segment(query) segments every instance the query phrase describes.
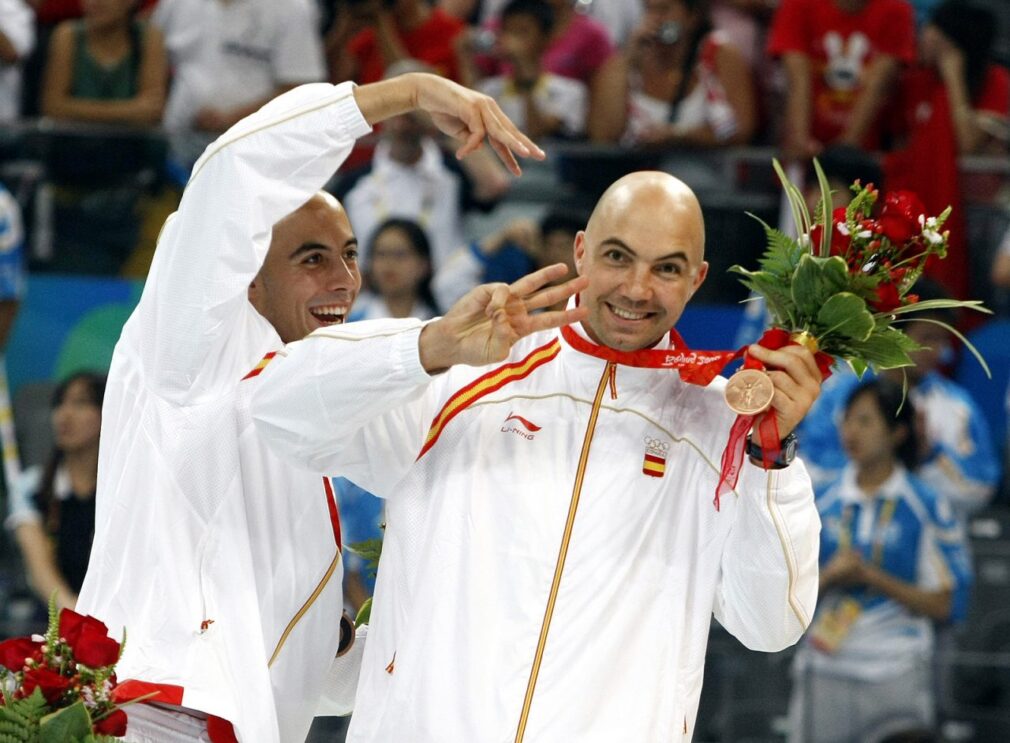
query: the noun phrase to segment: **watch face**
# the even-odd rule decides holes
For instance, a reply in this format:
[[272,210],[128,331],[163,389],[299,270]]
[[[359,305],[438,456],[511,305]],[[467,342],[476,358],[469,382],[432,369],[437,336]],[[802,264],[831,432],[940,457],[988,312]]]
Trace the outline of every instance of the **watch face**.
[[790,463],[795,458],[797,450],[798,440],[796,436],[791,433],[782,444],[782,453],[781,457],[786,463]]

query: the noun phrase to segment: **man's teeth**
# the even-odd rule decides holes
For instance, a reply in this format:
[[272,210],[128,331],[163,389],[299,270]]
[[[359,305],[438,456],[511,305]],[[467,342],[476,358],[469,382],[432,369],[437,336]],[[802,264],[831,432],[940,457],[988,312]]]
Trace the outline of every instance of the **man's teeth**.
[[640,320],[645,318],[648,313],[635,313],[610,305],[610,308],[614,314],[623,319],[630,320]]
[[311,310],[311,314],[322,322],[329,324],[343,323],[347,311],[347,307],[332,305],[334,306],[326,306],[316,307]]

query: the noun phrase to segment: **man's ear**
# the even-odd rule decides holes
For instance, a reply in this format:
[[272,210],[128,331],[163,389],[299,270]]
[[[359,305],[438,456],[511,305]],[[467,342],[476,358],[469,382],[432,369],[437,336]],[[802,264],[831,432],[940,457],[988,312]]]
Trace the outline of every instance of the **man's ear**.
[[707,276],[709,265],[707,261],[702,261],[696,274],[694,284],[691,290],[691,295],[693,295],[702,284]]
[[576,233],[574,244],[574,261],[577,275],[582,275],[583,271],[583,263],[585,256],[585,232],[583,229]]

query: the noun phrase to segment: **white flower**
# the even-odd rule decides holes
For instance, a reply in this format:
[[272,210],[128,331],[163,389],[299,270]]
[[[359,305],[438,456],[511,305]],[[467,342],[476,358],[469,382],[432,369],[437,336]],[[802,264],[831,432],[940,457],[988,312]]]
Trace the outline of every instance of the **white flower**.
[[850,233],[847,224],[843,222],[839,222],[837,225],[838,232],[843,235],[848,236]]
[[943,236],[934,230],[924,230],[923,235],[932,245],[937,245],[942,243],[944,239]]
[[870,230],[864,230],[857,233],[856,237],[860,239],[869,239],[874,233]]

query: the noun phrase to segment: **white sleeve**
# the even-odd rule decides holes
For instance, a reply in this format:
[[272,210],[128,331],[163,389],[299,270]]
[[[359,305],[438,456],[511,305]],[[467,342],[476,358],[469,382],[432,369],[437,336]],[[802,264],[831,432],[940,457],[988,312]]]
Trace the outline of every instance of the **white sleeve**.
[[20,476],[12,485],[9,491],[8,514],[4,522],[5,528],[12,532],[24,523],[41,523],[42,517],[32,500],[41,483],[42,473],[42,467],[33,467],[22,472]]
[[817,597],[820,522],[809,478],[802,462],[798,460],[785,469],[765,471],[746,462],[741,472],[735,518],[724,549],[714,611],[717,620],[749,649],[769,652],[779,651],[795,643],[810,623]]
[[556,84],[557,99],[553,102],[548,100],[549,113],[561,119],[563,134],[572,137],[578,137],[585,134],[588,102],[588,92],[586,87],[582,82],[560,78],[560,82]]
[[355,697],[367,636],[368,625],[363,625],[356,628],[354,642],[344,655],[335,658],[327,672],[320,698],[315,711],[315,716],[346,716],[353,710]]
[[413,464],[421,448],[434,413],[433,380],[421,365],[417,348],[422,322],[413,320],[373,320],[317,330],[303,340],[288,345],[263,371],[251,408],[257,433],[278,455],[300,467],[320,473],[336,472],[377,496],[388,497]]
[[0,31],[6,36],[18,55],[22,59],[28,55],[35,46],[35,23],[34,10],[23,0],[0,0]]
[[165,224],[139,306],[124,332],[124,340],[139,353],[147,381],[157,393],[174,402],[194,404],[208,398],[244,374],[250,361],[228,351],[233,347],[243,348],[242,331],[263,321],[247,302],[248,286],[264,261],[274,223],[304,204],[318,189],[322,188],[350,152],[356,138],[371,130],[355,103],[350,82],[335,86],[323,83],[302,86],[278,97],[230,129],[207,149],[196,164],[178,210]]
[[325,79],[326,73],[324,62],[324,55],[316,8],[306,0],[289,0],[278,4],[279,11],[275,42],[272,58],[274,76],[277,84],[291,84],[318,81]]

